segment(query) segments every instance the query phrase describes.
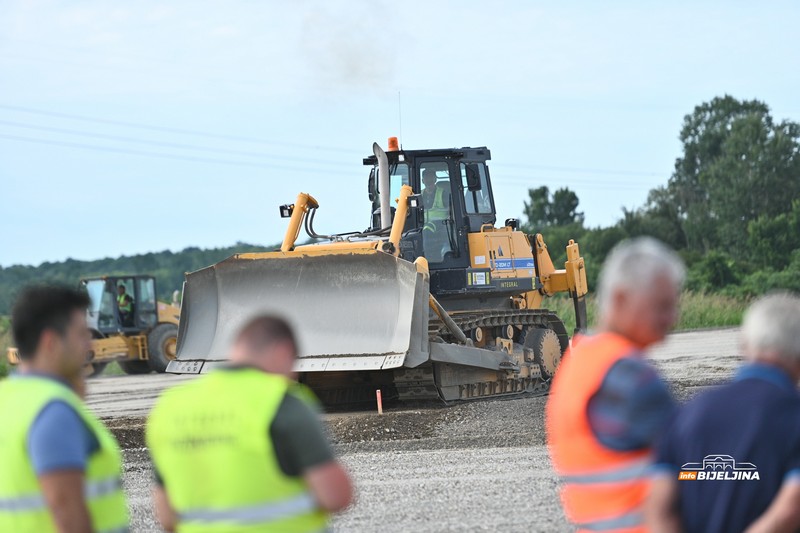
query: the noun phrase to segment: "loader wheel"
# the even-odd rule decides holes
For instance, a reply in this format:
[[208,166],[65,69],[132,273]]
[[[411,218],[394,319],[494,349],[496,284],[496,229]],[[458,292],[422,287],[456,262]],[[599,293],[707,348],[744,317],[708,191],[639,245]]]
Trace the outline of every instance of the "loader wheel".
[[170,361],[174,360],[176,356],[177,336],[178,329],[176,325],[163,323],[156,326],[148,335],[149,366],[154,371],[158,373],[164,373]]
[[147,361],[137,360],[133,360],[131,361],[120,361],[119,365],[124,372],[129,375],[146,374],[151,371]]
[[558,336],[554,330],[542,328],[531,328],[527,334],[524,343],[524,350],[526,359],[534,361],[539,365],[542,375],[546,379],[551,378],[555,373],[561,359],[561,345]]

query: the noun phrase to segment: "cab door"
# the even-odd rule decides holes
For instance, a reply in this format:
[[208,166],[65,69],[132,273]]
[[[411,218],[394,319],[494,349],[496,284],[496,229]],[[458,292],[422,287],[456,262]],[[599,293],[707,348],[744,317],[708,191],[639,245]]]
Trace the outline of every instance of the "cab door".
[[466,277],[465,270],[469,265],[469,255],[467,245],[467,236],[469,232],[469,225],[464,216],[464,203],[458,171],[457,162],[449,157],[418,158],[415,164],[415,171],[420,180],[420,201],[423,206],[420,210],[424,256],[428,261],[431,272],[431,289],[434,294],[440,293],[463,292],[466,286]]
[[462,160],[459,164],[459,168],[461,184],[461,196],[464,201],[464,213],[469,225],[469,232],[474,233],[479,232],[484,224],[494,225],[496,221],[496,215],[487,167],[484,161],[472,161]]
[[138,277],[136,280],[136,300],[138,304],[136,310],[136,323],[139,328],[144,329],[149,329],[155,327],[158,321],[156,293],[155,286],[155,279],[151,277]]

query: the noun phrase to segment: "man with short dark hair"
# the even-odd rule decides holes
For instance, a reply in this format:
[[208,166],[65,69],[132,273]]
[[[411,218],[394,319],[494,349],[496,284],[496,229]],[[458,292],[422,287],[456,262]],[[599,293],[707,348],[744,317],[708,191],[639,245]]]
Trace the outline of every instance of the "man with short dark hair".
[[127,509],[121,482],[121,453],[113,436],[85,406],[76,391],[83,391],[83,371],[91,339],[86,321],[87,296],[74,290],[57,287],[31,287],[21,293],[12,311],[12,330],[21,361],[19,374],[0,382],[0,405],[3,409],[3,422],[0,426],[0,531],[49,532],[127,531]]
[[203,526],[203,531],[229,531],[249,527],[248,531],[321,531],[327,527],[327,513],[343,510],[352,502],[352,486],[348,475],[334,456],[318,416],[312,392],[293,381],[297,347],[292,330],[284,320],[269,315],[252,319],[237,336],[229,354],[232,365],[166,391],[159,400],[148,421],[146,437],[153,458],[157,484],[155,495],[157,515],[165,530]]
[[682,408],[657,449],[655,477],[648,504],[648,525],[652,531],[720,533],[797,531],[800,527],[800,394],[796,388],[800,379],[800,297],[787,294],[777,294],[760,299],[748,309],[743,322],[741,338],[746,361],[731,382],[701,394]]

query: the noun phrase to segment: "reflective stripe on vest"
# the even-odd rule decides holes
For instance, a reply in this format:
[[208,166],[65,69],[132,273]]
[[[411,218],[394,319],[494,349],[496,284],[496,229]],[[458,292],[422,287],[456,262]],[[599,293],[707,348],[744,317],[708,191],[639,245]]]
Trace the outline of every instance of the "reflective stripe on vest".
[[[25,512],[44,509],[46,505],[44,498],[40,493],[13,498],[0,499],[0,510],[11,512]],[[114,477],[106,479],[92,482],[84,482],[84,494],[87,500],[99,499],[122,489],[122,483],[120,477]]]
[[98,499],[122,489],[122,482],[120,478],[115,476],[101,480],[84,483],[84,494],[87,500]]
[[47,506],[41,494],[33,494],[35,495],[23,496],[15,498],[0,499],[0,511],[15,512],[25,512],[42,509]]
[[611,531],[620,529],[633,528],[643,525],[643,514],[637,511],[613,518],[602,520],[597,520],[592,522],[576,524],[580,529],[591,531]]
[[206,524],[216,524],[222,522],[237,525],[251,525],[276,521],[303,515],[317,509],[317,503],[310,494],[306,493],[297,497],[279,502],[268,503],[261,505],[234,508],[222,510],[200,509],[188,510],[179,515],[181,521],[192,522],[198,522]]
[[582,474],[572,473],[568,475],[561,475],[560,478],[563,483],[574,484],[587,484],[620,482],[638,480],[646,478],[650,472],[652,467],[652,461],[650,457],[634,460],[626,464],[621,464],[615,468],[600,472],[593,472]]

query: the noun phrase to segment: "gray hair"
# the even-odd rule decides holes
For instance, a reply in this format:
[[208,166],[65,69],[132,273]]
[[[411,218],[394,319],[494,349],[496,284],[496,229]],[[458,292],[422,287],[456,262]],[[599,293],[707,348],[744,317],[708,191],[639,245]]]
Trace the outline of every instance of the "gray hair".
[[796,363],[800,362],[800,297],[787,292],[782,292],[766,296],[753,303],[746,312],[743,321],[741,335],[750,358],[755,358],[760,352],[769,351],[786,361]]
[[671,249],[656,239],[649,237],[638,237],[633,239],[622,241],[614,247],[604,262],[598,281],[598,302],[601,313],[610,311],[612,295],[618,289],[634,291],[640,291],[649,288],[657,277],[665,275],[674,283],[677,289],[681,288],[684,282],[686,274],[686,268],[681,258]]

